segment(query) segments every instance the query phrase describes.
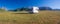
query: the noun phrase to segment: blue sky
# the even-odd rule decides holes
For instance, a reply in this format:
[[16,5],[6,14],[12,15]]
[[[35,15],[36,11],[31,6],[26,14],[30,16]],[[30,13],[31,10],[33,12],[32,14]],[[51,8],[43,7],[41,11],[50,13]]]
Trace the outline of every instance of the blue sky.
[[36,6],[41,7],[42,6],[46,6],[50,7],[54,9],[60,9],[60,0],[0,0],[0,8],[3,7],[5,7],[10,10],[10,9],[14,9],[22,7],[32,6]]

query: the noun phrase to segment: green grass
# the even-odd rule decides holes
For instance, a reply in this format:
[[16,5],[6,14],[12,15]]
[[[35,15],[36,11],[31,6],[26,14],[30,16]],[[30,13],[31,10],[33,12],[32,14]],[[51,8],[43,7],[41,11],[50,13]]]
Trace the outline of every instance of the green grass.
[[37,14],[25,14],[23,13],[21,14],[17,12],[4,12],[0,13],[0,24],[59,24],[60,22],[60,11],[41,11]]

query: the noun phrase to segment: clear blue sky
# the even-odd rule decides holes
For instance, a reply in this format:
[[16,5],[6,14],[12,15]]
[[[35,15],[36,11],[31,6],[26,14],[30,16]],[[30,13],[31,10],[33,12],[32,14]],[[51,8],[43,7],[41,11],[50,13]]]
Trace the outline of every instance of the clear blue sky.
[[0,9],[2,7],[6,7],[8,9],[15,9],[21,7],[32,6],[38,6],[38,7],[42,6],[46,6],[50,7],[54,9],[60,9],[60,0],[0,0]]

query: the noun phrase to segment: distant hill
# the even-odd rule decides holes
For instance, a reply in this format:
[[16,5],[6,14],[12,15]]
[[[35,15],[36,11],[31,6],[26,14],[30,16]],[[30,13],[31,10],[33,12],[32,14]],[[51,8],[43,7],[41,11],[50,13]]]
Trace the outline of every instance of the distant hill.
[[[18,8],[14,10],[8,10],[11,11],[28,11],[32,10],[32,7],[25,7],[27,8],[23,7],[22,8]],[[39,10],[52,10],[52,8],[48,7],[39,7]]]
[[60,11],[60,9],[53,9],[53,11]]
[[39,10],[52,10],[52,8],[48,7],[39,7]]

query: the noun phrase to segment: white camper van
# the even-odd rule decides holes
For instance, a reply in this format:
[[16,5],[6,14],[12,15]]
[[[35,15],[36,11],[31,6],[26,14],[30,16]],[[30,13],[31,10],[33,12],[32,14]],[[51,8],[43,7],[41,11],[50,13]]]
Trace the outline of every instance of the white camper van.
[[39,8],[37,7],[33,7],[33,13],[39,13],[39,10],[38,12]]
[[28,12],[31,13],[39,13],[38,9],[39,11],[39,8],[37,7],[32,7],[32,10]]

